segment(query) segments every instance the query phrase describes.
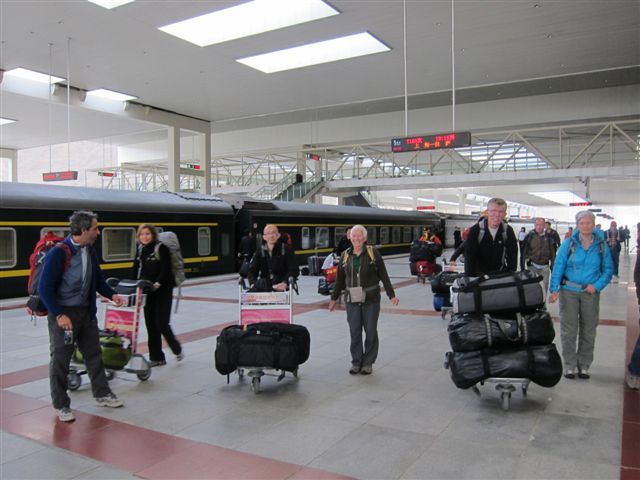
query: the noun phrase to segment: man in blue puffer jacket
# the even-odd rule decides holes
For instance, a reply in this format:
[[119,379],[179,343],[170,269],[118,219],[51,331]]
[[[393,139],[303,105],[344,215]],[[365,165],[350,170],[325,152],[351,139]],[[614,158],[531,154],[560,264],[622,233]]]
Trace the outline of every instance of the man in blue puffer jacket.
[[67,393],[69,366],[75,342],[83,356],[91,382],[92,392],[98,405],[115,408],[122,406],[123,402],[115,396],[108,385],[101,356],[97,319],[96,292],[112,300],[119,306],[125,302],[116,292],[105,283],[93,245],[100,233],[97,222],[97,215],[88,211],[76,211],[70,218],[70,234],[63,242],[65,246],[52,248],[46,256],[38,290],[48,311],[48,324],[50,344],[50,362],[49,366],[50,388],[53,406],[57,411],[59,419],[64,422],[71,422],[76,418],[70,408],[70,399]]
[[[566,378],[574,379],[577,372],[579,378],[588,379],[595,344],[596,330],[599,320],[599,294],[611,280],[613,272],[613,265],[611,253],[606,243],[604,233],[600,230],[594,230],[595,222],[595,215],[588,211],[581,211],[576,214],[576,228],[572,236],[565,240],[557,253],[551,277],[549,302],[553,303],[560,297],[560,311],[562,351]],[[578,344],[576,351],[576,339]]]

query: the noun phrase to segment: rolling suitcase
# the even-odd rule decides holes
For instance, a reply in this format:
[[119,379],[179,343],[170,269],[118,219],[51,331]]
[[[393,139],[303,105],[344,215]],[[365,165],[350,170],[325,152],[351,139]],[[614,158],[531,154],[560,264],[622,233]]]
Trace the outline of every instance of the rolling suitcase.
[[321,268],[324,261],[326,257],[322,256],[313,255],[308,258],[308,267],[310,276],[318,276],[322,274],[322,270]]

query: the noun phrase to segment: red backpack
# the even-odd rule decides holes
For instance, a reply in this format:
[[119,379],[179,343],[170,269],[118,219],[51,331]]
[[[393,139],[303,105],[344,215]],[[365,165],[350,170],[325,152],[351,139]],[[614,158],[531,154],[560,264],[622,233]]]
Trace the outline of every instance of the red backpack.
[[38,290],[39,283],[47,253],[54,248],[62,248],[65,252],[65,256],[64,271],[69,267],[71,259],[71,251],[68,245],[63,242],[64,238],[59,237],[49,230],[38,242],[29,258],[30,271],[28,283],[28,290],[29,298],[27,302],[27,311],[32,317],[39,316],[46,316],[48,312],[39,295]]

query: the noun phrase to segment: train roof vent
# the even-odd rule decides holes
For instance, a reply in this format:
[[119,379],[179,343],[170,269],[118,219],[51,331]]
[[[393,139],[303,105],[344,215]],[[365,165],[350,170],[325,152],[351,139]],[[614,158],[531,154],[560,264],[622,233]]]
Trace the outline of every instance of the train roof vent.
[[257,210],[266,210],[264,211],[273,210],[279,210],[279,208],[274,204],[270,202],[263,202],[248,200],[244,202],[243,207],[248,209]]

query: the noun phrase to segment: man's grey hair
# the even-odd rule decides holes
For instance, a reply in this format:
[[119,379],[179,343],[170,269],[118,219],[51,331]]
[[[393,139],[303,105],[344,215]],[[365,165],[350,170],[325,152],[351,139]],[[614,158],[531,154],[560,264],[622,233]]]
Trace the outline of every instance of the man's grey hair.
[[76,211],[71,215],[69,219],[70,223],[70,231],[72,235],[81,235],[83,230],[88,230],[91,228],[93,219],[97,219],[98,215],[91,211],[79,210],[81,211]]
[[505,200],[501,198],[495,197],[489,200],[487,204],[487,207],[492,204],[502,207],[506,213],[507,208],[507,204]]
[[575,216],[576,224],[577,224],[583,217],[588,216],[592,221],[595,225],[595,218],[596,220],[595,214],[587,210],[584,210],[577,212]]
[[354,232],[354,231],[358,231],[362,232],[363,235],[365,239],[365,241],[368,237],[368,233],[366,229],[363,225],[357,224],[358,225],[354,225],[351,229],[351,234],[355,233]]

